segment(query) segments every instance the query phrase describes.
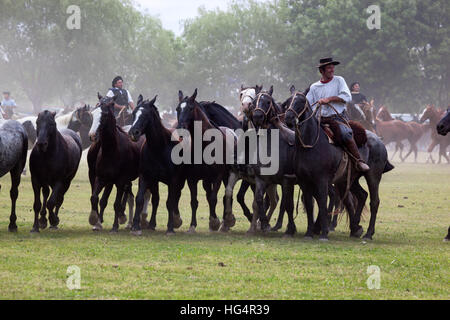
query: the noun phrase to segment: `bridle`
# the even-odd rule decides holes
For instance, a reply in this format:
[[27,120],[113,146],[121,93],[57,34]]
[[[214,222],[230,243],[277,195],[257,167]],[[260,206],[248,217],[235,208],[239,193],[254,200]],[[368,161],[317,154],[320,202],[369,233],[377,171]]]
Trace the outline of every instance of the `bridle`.
[[[277,114],[273,104],[273,98],[268,93],[262,92],[257,95],[257,100],[255,106],[255,108],[251,111],[254,112],[259,111],[263,113],[264,115],[264,121],[267,119],[269,114],[272,110]],[[268,96],[270,100],[270,105],[267,111],[259,107],[259,102],[262,96]]]

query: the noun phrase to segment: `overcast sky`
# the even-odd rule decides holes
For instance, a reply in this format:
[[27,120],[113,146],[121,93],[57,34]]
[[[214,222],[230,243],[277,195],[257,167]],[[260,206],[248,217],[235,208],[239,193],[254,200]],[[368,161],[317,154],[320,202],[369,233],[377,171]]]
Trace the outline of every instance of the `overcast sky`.
[[180,35],[182,31],[182,24],[179,24],[181,20],[197,16],[198,8],[203,5],[207,9],[214,9],[219,8],[223,10],[227,9],[229,0],[134,0],[141,10],[149,13],[150,15],[159,17],[161,20],[164,28],[171,30],[177,35]]

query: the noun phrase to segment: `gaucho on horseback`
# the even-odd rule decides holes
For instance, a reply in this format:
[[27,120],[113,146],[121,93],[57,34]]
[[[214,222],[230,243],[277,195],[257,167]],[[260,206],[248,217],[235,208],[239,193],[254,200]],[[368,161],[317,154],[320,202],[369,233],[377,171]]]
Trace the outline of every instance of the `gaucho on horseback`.
[[134,103],[132,99],[131,95],[127,89],[123,89],[123,78],[120,76],[116,76],[112,82],[112,87],[105,96],[113,98],[111,97],[117,96],[114,107],[114,113],[116,117],[127,109],[128,105],[134,111]]
[[356,144],[354,140],[352,130],[348,124],[348,120],[346,104],[352,100],[352,96],[344,78],[340,76],[334,76],[334,66],[341,63],[330,58],[324,58],[320,60],[318,67],[322,77],[319,81],[311,85],[310,89],[306,97],[313,110],[317,108],[321,108],[318,116],[322,116],[322,122],[338,124],[330,127],[335,127],[339,132],[334,133],[340,135],[345,150],[355,162],[357,170],[362,172],[366,172],[371,169],[362,159],[360,155]]

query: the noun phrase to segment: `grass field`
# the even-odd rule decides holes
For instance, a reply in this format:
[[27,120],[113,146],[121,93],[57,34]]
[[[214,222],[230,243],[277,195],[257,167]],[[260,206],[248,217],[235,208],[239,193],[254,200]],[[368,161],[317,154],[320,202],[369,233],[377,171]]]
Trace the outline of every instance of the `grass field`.
[[[325,244],[301,239],[306,228],[306,216],[300,213],[296,220],[298,234],[292,239],[284,239],[281,232],[267,235],[247,236],[248,223],[240,212],[236,202],[234,206],[237,224],[229,234],[213,233],[208,232],[208,207],[203,191],[199,196],[200,205],[198,212],[199,226],[195,235],[186,234],[190,220],[189,190],[185,186],[180,204],[184,224],[173,237],[164,236],[167,219],[165,206],[166,188],[162,189],[157,231],[152,233],[145,231],[142,237],[134,237],[122,228],[118,234],[109,234],[113,219],[111,200],[105,216],[104,231],[94,233],[88,223],[90,188],[88,184],[86,163],[83,159],[79,172],[66,196],[60,215],[60,229],[56,231],[45,229],[39,234],[30,234],[33,221],[33,196],[29,174],[22,180],[17,208],[19,233],[12,234],[7,231],[10,207],[9,192],[9,175],[1,178],[0,207],[0,299],[450,299],[450,243],[442,242],[450,222],[450,165],[396,164],[396,169],[384,176],[381,187],[381,203],[373,242],[351,239],[344,218],[335,232],[330,234],[330,242]],[[81,290],[69,290],[66,285],[67,267],[75,265],[81,269]],[[374,264],[380,268],[381,289],[369,290],[366,284],[368,278],[367,267]],[[367,230],[368,216],[362,224]],[[222,216],[222,206],[218,205],[218,213]]]

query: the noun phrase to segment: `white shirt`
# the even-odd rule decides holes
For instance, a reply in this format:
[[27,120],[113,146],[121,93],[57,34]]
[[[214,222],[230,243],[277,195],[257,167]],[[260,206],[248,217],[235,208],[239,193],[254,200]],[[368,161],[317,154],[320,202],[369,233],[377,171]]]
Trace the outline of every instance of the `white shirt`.
[[[330,103],[337,111],[340,114],[346,110],[346,104],[352,100],[351,93],[343,77],[339,76],[334,76],[332,80],[327,83],[323,83],[319,81],[311,85],[310,90],[306,97],[311,105],[312,105],[321,99],[336,96],[344,100],[346,103],[339,102],[332,102]],[[326,105],[323,105],[321,111],[321,116],[328,117],[333,115],[337,113],[333,109]],[[314,111],[317,107],[317,104],[313,108]]]

